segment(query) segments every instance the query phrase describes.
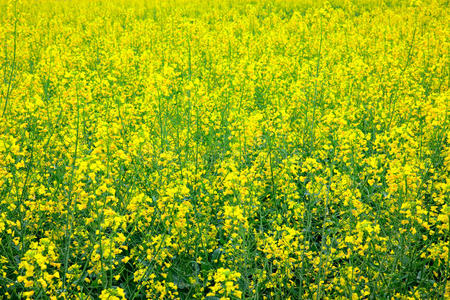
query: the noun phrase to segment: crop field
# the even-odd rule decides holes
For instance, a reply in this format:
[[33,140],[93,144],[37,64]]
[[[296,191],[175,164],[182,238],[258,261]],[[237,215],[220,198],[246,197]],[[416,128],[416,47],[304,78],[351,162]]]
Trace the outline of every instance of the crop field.
[[450,6],[448,1],[366,0],[223,0],[0,0],[0,299],[275,299],[450,299],[449,243],[450,187],[449,85],[450,77]]

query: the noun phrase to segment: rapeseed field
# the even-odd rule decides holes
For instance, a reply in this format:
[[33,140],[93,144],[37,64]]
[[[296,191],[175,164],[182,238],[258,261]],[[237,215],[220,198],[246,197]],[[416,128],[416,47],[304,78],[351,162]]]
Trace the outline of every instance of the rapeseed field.
[[0,298],[27,299],[450,299],[449,238],[450,193],[449,78],[450,21],[449,1],[353,0],[228,0],[220,1],[180,0],[0,0]]

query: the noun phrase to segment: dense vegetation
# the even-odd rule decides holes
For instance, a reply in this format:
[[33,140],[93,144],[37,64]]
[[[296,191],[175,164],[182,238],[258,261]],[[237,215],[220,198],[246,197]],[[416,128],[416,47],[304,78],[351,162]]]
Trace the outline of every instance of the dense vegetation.
[[314,298],[390,299],[449,298],[449,162],[449,1],[325,1],[238,0],[216,1],[148,0],[0,1],[0,294],[11,298],[90,299],[289,299]]

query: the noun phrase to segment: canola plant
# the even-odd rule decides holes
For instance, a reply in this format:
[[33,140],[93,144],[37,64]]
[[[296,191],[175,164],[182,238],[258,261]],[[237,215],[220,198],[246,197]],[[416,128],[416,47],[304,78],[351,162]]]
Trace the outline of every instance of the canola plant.
[[0,294],[7,299],[416,299],[450,298],[449,271],[449,75],[449,1],[339,0],[322,1],[302,0],[228,0],[224,1],[176,0],[89,0],[67,1],[45,0],[0,0]]

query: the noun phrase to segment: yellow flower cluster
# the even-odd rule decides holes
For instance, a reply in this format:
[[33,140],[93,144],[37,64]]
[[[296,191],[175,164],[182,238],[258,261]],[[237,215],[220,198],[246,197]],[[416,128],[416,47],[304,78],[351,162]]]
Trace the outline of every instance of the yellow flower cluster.
[[47,0],[0,0],[0,296],[12,299],[364,299],[450,299],[449,242],[450,191],[449,68],[450,33],[448,0],[365,0],[229,0],[225,1],[175,0],[89,0],[69,1]]
[[215,273],[212,278],[208,279],[213,279],[215,284],[210,287],[211,292],[206,295],[210,297],[218,295],[224,295],[219,299],[223,300],[230,299],[230,295],[238,298],[242,298],[242,293],[239,289],[239,286],[235,283],[241,276],[241,274],[237,272],[231,271],[228,269],[223,268],[219,268]]
[[99,299],[104,300],[119,300],[126,299],[124,290],[120,288],[115,288],[117,289],[111,289],[103,290],[100,295],[99,298]]

